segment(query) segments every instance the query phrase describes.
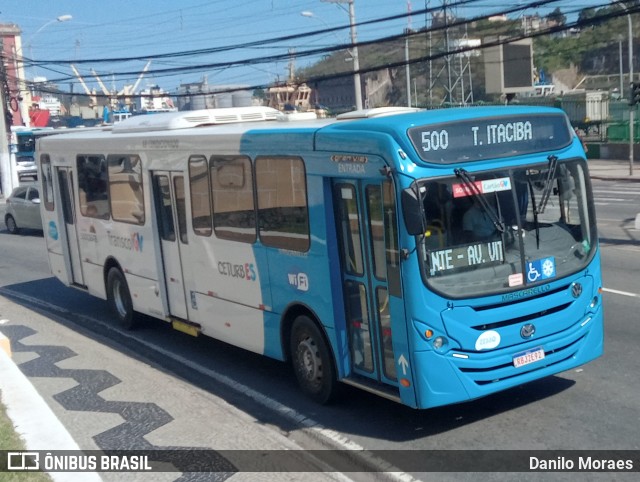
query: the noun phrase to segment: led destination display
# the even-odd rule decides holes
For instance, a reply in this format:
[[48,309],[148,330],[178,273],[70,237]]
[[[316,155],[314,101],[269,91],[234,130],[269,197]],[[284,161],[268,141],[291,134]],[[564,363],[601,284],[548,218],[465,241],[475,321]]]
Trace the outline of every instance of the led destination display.
[[408,134],[412,143],[421,159],[427,162],[442,163],[453,163],[514,156],[563,148],[571,142],[573,134],[564,115],[558,114],[494,117],[490,118],[466,120],[415,127],[408,130]]

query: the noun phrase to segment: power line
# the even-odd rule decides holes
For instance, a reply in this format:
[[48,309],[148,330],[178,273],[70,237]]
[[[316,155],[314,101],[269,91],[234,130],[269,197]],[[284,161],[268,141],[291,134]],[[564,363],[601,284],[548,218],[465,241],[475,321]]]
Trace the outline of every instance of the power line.
[[[568,30],[597,24],[612,19],[640,12],[640,5],[634,5],[623,11],[614,10],[585,20],[567,23],[528,34],[517,35],[494,42],[484,44],[480,47],[461,47],[434,55],[423,56],[406,61],[389,62],[359,69],[359,73],[363,74],[386,68],[392,68],[419,63],[451,55],[462,54],[470,51],[509,43],[519,39],[534,38]],[[189,71],[236,66],[248,66],[288,59],[291,54],[286,54],[226,62],[193,66],[187,69],[178,67],[167,69],[160,69],[149,73],[161,73],[182,74]],[[344,72],[305,78],[299,81],[311,83],[353,76],[354,71],[350,70]],[[313,49],[299,53],[295,56],[311,56],[345,49],[351,47],[350,43],[321,49]],[[526,5],[504,10],[503,14],[510,13],[552,3],[559,0],[549,0],[530,3]],[[383,42],[389,42],[405,38],[405,33],[365,42],[361,42],[356,45],[373,45]],[[271,83],[218,90],[217,93],[233,92],[240,90],[269,88]],[[492,13],[449,24],[449,27],[459,26],[487,18],[498,14]],[[135,72],[121,72],[116,75],[129,75]],[[423,30],[409,35],[415,35],[424,34]],[[88,96],[85,94],[75,93],[76,96]],[[97,94],[96,97],[103,98],[108,97]],[[61,93],[53,90],[49,93]],[[67,77],[61,81],[71,79]],[[441,27],[433,30],[438,30],[445,27]],[[424,9],[431,11],[435,9]],[[41,89],[44,93],[48,91]]]
[[[160,69],[150,69],[146,74],[164,76],[176,74],[181,75],[186,73],[245,66],[288,60],[292,54],[287,52],[266,56],[188,66],[183,66]],[[299,39],[333,30],[337,30],[344,27],[335,27],[335,28],[309,32],[303,34],[289,35],[265,41],[254,41],[209,49],[188,51],[170,54],[160,54],[156,56],[121,58],[120,61],[138,61],[161,58],[170,58],[178,56],[190,56],[205,53],[219,52],[243,48],[250,46],[262,46],[266,43],[276,43],[284,40]],[[474,17],[469,20],[463,19],[445,26],[438,27],[430,30],[437,31],[464,25],[496,15],[513,13],[558,2],[562,0],[539,0],[523,5],[517,6],[504,10]],[[303,58],[326,54],[351,48],[355,44],[346,43],[325,47],[296,52],[296,58]],[[368,41],[359,42],[355,45],[359,47],[400,40],[406,38],[406,33],[398,34]],[[73,61],[64,60],[48,61],[44,63],[35,62],[27,59],[25,64],[33,66],[55,65],[69,63],[78,64],[91,62],[91,60]],[[405,13],[359,23],[359,25],[380,23],[392,19],[405,18],[409,15]],[[98,72],[100,76],[115,75],[119,77],[128,76],[137,76],[140,72],[136,71],[104,72]],[[433,7],[417,11],[411,14],[432,13],[440,10],[440,8]],[[462,0],[451,5],[463,5],[476,3],[480,0]],[[53,79],[49,82],[64,82],[74,79],[73,75],[63,78]],[[104,59],[100,61],[113,61],[116,59]],[[422,32],[416,32],[410,35],[420,35]]]

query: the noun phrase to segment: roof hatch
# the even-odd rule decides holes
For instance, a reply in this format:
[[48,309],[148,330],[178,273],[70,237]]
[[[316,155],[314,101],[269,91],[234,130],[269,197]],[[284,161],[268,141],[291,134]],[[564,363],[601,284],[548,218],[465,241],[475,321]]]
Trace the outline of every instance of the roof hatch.
[[210,125],[275,120],[279,113],[276,109],[260,106],[246,107],[210,109],[141,115],[133,116],[113,126],[113,133],[141,132],[182,129]]

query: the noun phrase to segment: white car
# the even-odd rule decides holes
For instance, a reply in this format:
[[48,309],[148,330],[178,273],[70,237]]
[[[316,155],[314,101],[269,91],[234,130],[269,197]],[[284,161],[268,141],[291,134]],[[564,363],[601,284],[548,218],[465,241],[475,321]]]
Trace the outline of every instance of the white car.
[[37,184],[25,184],[14,189],[10,196],[6,199],[5,223],[9,232],[13,234],[17,234],[21,228],[42,230],[42,221],[40,211],[40,197]]

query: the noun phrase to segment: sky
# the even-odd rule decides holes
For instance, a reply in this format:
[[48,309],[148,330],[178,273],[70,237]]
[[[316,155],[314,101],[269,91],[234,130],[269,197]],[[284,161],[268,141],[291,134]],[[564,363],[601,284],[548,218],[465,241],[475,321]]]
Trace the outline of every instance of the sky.
[[[42,62],[56,60],[59,65],[47,64],[33,67],[27,71],[27,77],[40,76],[56,82],[65,91],[71,82],[77,83],[68,64],[73,62],[89,86],[98,88],[90,69],[96,71],[108,88],[120,89],[125,84],[133,84],[147,62],[145,56],[230,46],[247,42],[257,42],[253,47],[203,55],[153,60],[141,86],[158,85],[173,92],[180,83],[201,81],[206,77],[209,84],[224,85],[264,85],[287,76],[288,59],[284,59],[247,66],[209,67],[185,73],[182,68],[288,53],[291,49],[296,52],[350,42],[348,5],[332,3],[339,0],[56,0],[0,0],[0,23],[15,23],[22,31],[24,57]],[[407,13],[409,2],[413,12],[441,5],[445,0],[353,0],[356,23]],[[408,18],[357,27],[359,42],[401,33],[408,25]],[[458,17],[468,17],[498,11],[518,3],[495,0],[470,0],[469,5],[455,9]],[[525,13],[545,15],[558,6],[565,12],[594,5],[607,4],[607,0],[564,0],[536,10],[530,9]],[[328,27],[345,27],[339,30],[273,44],[270,40],[277,37],[324,30]],[[411,28],[418,29],[426,25],[423,14],[411,16]],[[301,68],[318,59],[318,56],[296,59],[296,68]],[[130,61],[99,62],[102,59],[118,59],[138,57]],[[177,68],[178,72],[162,74],[152,70]],[[62,22],[55,21],[59,16],[72,16],[69,20]],[[520,0],[519,4],[527,4],[530,0]]]

